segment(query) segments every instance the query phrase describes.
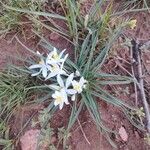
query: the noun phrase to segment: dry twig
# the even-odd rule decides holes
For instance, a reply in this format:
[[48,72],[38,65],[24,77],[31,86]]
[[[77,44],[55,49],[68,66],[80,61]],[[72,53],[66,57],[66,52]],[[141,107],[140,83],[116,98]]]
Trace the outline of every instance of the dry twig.
[[146,97],[144,86],[144,82],[143,77],[142,68],[141,53],[139,45],[135,40],[132,40],[131,42],[132,46],[133,58],[134,62],[133,64],[134,74],[138,82],[138,84],[137,84],[140,95],[141,100],[144,106],[145,116],[146,114],[146,127],[148,132],[150,133],[150,112],[149,107],[147,102]]

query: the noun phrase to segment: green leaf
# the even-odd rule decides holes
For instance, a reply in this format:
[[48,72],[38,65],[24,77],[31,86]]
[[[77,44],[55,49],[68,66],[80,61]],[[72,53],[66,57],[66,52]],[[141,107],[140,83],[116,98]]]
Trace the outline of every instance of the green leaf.
[[9,10],[11,10],[23,13],[31,14],[41,16],[45,16],[53,18],[62,19],[60,20],[65,20],[67,19],[63,16],[56,14],[49,13],[43,12],[31,11],[26,9],[22,9],[9,6],[6,5],[1,2],[3,6],[4,7]]
[[91,48],[89,52],[89,56],[86,63],[84,68],[83,73],[84,74],[89,71],[90,67],[92,63],[94,53],[98,39],[98,32],[96,32],[93,34],[92,35],[91,43],[92,42]]
[[107,102],[112,104],[121,108],[121,107],[125,107],[130,109],[135,110],[135,108],[131,106],[130,106],[117,98],[113,96],[103,89],[97,86],[98,87],[94,87],[94,89],[95,91],[90,92],[95,96],[101,98],[101,99],[106,101]]
[[67,130],[71,130],[70,129],[73,125],[78,117],[78,116],[82,109],[83,105],[84,104],[82,100],[81,101],[80,105],[78,109],[75,107],[77,107],[75,102],[74,102],[71,113],[69,120],[69,121],[68,125]]
[[94,71],[96,68],[96,70],[102,66],[107,56],[110,49],[114,43],[117,38],[118,38],[122,31],[122,27],[120,27],[115,31],[116,32],[112,34],[111,38],[107,41],[109,43],[107,44],[106,45],[101,51],[100,49],[100,53],[96,58],[91,67]]
[[103,130],[107,132],[116,133],[110,129],[109,129],[103,125],[101,115],[100,117],[100,113],[98,105],[94,99],[91,94],[88,93],[90,92],[86,92],[86,95],[82,94],[82,97],[89,112],[99,131],[101,132],[101,130]]

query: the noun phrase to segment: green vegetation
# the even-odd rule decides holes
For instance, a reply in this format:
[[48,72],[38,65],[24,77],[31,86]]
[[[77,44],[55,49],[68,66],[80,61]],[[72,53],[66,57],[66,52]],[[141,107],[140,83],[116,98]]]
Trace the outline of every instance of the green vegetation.
[[[70,1],[71,0],[59,1],[58,3],[62,10],[62,15],[58,14],[46,12],[44,9],[42,1],[34,1],[28,0],[24,1],[10,0],[7,2],[1,2],[3,9],[0,18],[0,33],[7,33],[12,29],[16,28],[17,29],[22,27],[25,22],[21,21],[24,17],[31,21],[33,26],[38,24],[37,29],[35,26],[33,33],[40,38],[39,44],[41,45],[50,52],[55,45],[51,45],[44,37],[41,33],[43,31],[38,32],[39,27],[56,33],[70,42],[73,46],[74,57],[71,61],[68,57],[65,67],[69,70],[70,73],[79,70],[80,74],[88,81],[88,86],[76,99],[71,105],[71,112],[67,128],[59,131],[59,143],[62,142],[65,149],[66,147],[66,142],[70,135],[70,131],[77,120],[79,115],[82,115],[82,110],[86,109],[89,113],[99,132],[103,133],[104,135],[113,146],[116,147],[110,137],[110,133],[116,134],[116,132],[111,130],[104,125],[101,115],[101,106],[99,106],[99,99],[104,101],[117,107],[124,112],[127,117],[131,122],[134,125],[140,129],[144,130],[144,128],[139,121],[131,117],[133,112],[137,112],[137,108],[130,106],[114,96],[104,89],[105,86],[110,85],[118,85],[136,83],[136,80],[130,77],[110,74],[103,72],[102,68],[113,45],[118,38],[123,33],[123,29],[130,25],[130,21],[122,22],[120,21],[117,26],[111,26],[111,22],[113,18],[117,13],[112,11],[113,5],[111,1],[105,9],[101,9],[106,5],[105,0],[99,1],[95,1],[89,11],[84,14],[81,11],[81,3],[74,0]],[[47,126],[49,121],[57,110],[51,97],[52,91],[47,85],[47,83],[40,77],[31,77],[28,67],[32,64],[30,59],[25,62],[25,66],[21,67],[17,67],[13,70],[1,72],[0,75],[0,116],[1,120],[0,125],[0,144],[6,149],[11,146],[14,141],[9,139],[9,132],[8,123],[15,110],[28,102],[37,103],[49,103],[48,107],[42,111],[39,119],[42,135],[40,139],[41,141],[45,138],[51,137],[53,134],[53,129]],[[55,21],[56,19],[62,21],[67,26],[64,28],[58,25]],[[38,99],[32,100],[31,97],[36,94],[38,95]],[[46,23],[39,18],[44,17],[47,21]],[[149,7],[145,0],[143,2],[144,6]],[[125,7],[127,8],[130,4],[127,1]],[[37,57],[34,51],[27,49],[31,52]],[[54,144],[49,146],[55,148]],[[49,82],[56,82],[55,79]],[[42,96],[40,97],[41,92]]]

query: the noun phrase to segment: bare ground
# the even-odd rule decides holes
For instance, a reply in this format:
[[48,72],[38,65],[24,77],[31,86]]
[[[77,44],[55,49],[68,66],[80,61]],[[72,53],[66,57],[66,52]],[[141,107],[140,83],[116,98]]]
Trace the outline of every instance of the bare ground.
[[[106,125],[112,129],[118,131],[120,127],[124,127],[126,131],[129,139],[125,142],[119,137],[114,137],[112,134],[112,137],[118,145],[118,149],[123,150],[146,150],[150,149],[150,147],[144,139],[144,134],[129,123],[124,114],[120,110],[115,108],[114,106],[108,105],[100,100],[99,105],[102,113],[102,117]],[[79,117],[83,130],[86,136],[90,143],[88,144],[84,137],[78,124],[76,123],[71,132],[71,137],[69,141],[72,150],[111,150],[113,149],[106,139],[97,131],[96,127],[93,123],[87,111],[86,110],[81,113]],[[13,36],[8,36],[0,40],[0,68],[4,67],[9,60],[10,56],[15,55],[21,53],[24,57],[27,54],[24,48],[22,47],[14,40],[12,42],[8,42]],[[131,16],[137,19],[138,24],[135,30],[128,30],[127,35],[140,41],[143,42],[150,40],[150,32],[149,28],[150,22],[150,15],[145,13],[139,13],[136,15]],[[12,126],[13,136],[17,134],[17,133],[21,127],[20,124],[24,124],[28,119],[28,118],[32,117],[33,112],[35,112],[35,106],[31,106],[30,110],[26,109],[24,112],[24,107],[19,109],[16,113],[15,117],[12,122]],[[68,119],[68,113],[70,109],[67,107],[61,112],[58,111],[51,123],[52,127],[56,129],[59,127],[66,126]],[[63,49],[67,47],[71,52],[71,46],[64,40],[56,35],[48,34],[47,39],[51,42],[57,47]],[[119,92],[119,97],[123,99],[126,102],[130,104],[134,104],[134,96],[133,89],[129,86],[129,94]],[[150,51],[145,51],[143,56],[145,65],[148,71],[150,71]],[[111,59],[106,65],[112,69],[114,67],[117,71],[119,68],[116,63],[116,59]],[[118,55],[124,58],[129,57],[129,53],[123,50],[118,51]],[[146,75],[147,87],[149,89],[150,80],[149,75]],[[33,47],[36,43],[32,39],[33,43],[25,42],[29,47]],[[22,135],[26,131],[32,128],[30,122],[28,127],[23,130]],[[120,88],[116,87],[117,90],[121,92],[124,87]],[[16,114],[21,111],[22,115],[20,117]],[[37,107],[36,112],[37,110],[37,115],[41,107]],[[122,67],[125,64],[121,63]],[[124,67],[130,67],[129,65]],[[125,52],[126,53],[122,53],[122,51]],[[110,91],[113,89],[109,89]]]

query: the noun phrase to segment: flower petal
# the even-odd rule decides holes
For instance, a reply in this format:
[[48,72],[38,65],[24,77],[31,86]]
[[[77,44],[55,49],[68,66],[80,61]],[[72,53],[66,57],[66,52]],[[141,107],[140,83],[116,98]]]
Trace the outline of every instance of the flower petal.
[[82,87],[86,82],[87,84],[87,81],[83,78],[85,77],[81,77],[79,83]]
[[79,83],[75,80],[73,80],[72,83],[73,86],[77,85]]
[[66,82],[66,88],[68,88],[72,82],[72,81],[74,77],[74,73],[71,73],[67,79]]
[[61,52],[59,55],[60,59],[63,55],[63,53],[67,50],[65,49],[62,51]]
[[61,93],[62,93],[65,104],[69,104],[68,99],[68,97],[65,89],[63,89],[65,88],[61,89]]
[[47,69],[45,65],[43,65],[42,68],[42,74],[45,79],[47,76]]
[[54,105],[56,106],[60,104],[55,100],[54,99]]
[[60,111],[63,107],[64,103],[60,103],[59,106]]
[[57,80],[58,84],[62,87],[64,87],[64,83],[60,75],[57,75]]
[[73,95],[77,93],[77,91],[73,89],[68,89],[66,90],[67,94]]
[[31,76],[36,76],[40,74],[42,72],[41,71],[31,74]]
[[49,79],[57,75],[57,73],[55,72],[51,72],[47,77],[45,80]]
[[75,101],[76,97],[75,98],[75,93],[71,98],[72,101]]
[[75,74],[78,78],[80,76],[80,72],[77,70],[76,70]]
[[63,70],[61,70],[60,73],[60,75],[64,75],[68,76],[66,72]]
[[67,53],[64,58],[64,61],[67,59],[68,55]]
[[39,51],[35,52],[40,56],[42,56],[42,55]]
[[28,68],[31,69],[41,68],[43,66],[40,64],[34,64],[36,65],[32,65]]

